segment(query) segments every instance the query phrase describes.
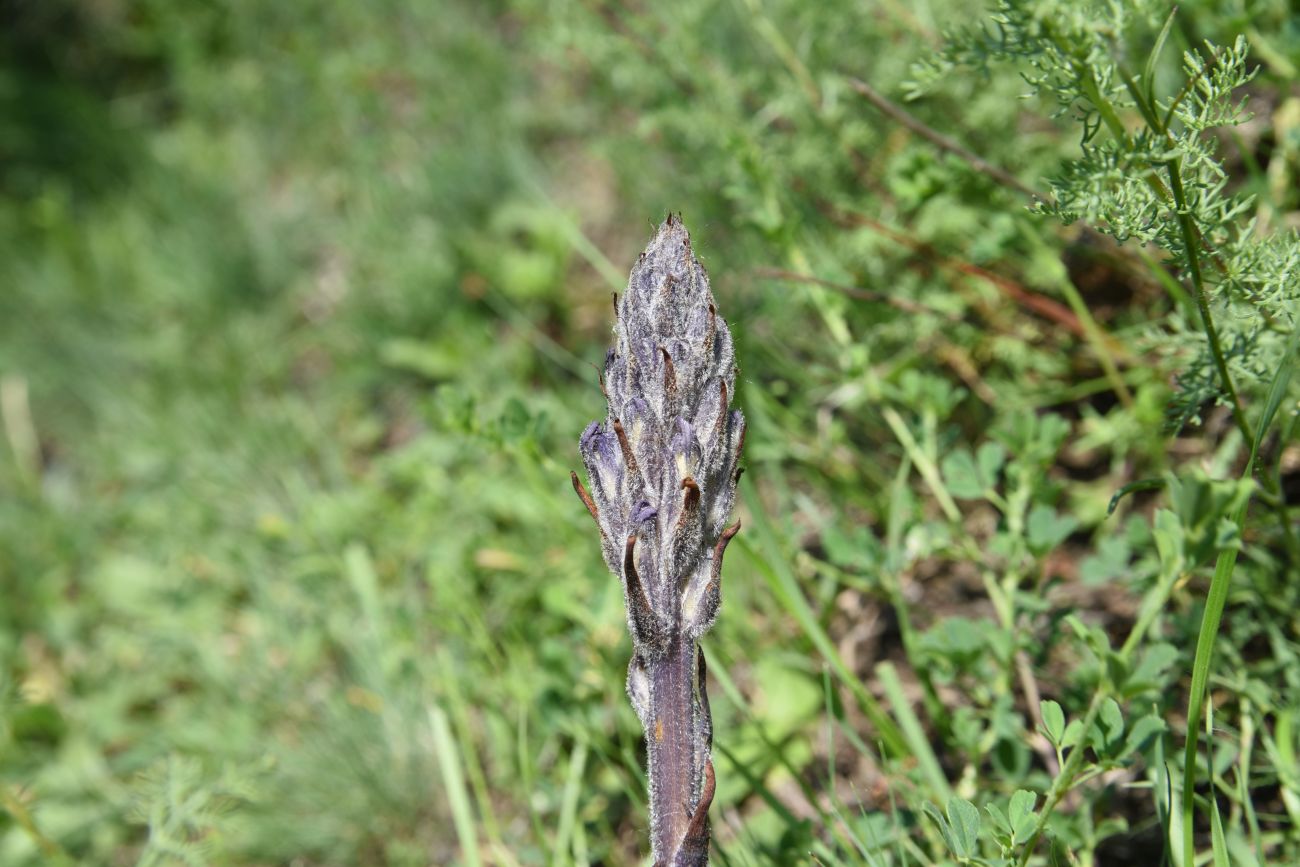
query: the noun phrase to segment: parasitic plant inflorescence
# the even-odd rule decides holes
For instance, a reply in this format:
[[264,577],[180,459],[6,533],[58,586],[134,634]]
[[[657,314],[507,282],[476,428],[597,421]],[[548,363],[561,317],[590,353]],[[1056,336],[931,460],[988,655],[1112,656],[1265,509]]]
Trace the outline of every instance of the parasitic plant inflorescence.
[[652,844],[656,867],[698,867],[707,863],[709,846],[708,810],[714,793],[711,719],[705,687],[705,664],[696,642],[713,623],[719,607],[723,552],[740,525],[725,526],[734,502],[745,429],[742,413],[729,407],[736,379],[731,333],[717,311],[706,272],[694,255],[682,220],[670,214],[633,268],[626,293],[615,297],[615,345],[607,352],[602,383],[608,402],[607,420],[590,424],[579,441],[591,488],[590,493],[574,473],[572,483],[599,527],[605,561],[622,582],[633,649],[626,689],[646,732],[649,771]]

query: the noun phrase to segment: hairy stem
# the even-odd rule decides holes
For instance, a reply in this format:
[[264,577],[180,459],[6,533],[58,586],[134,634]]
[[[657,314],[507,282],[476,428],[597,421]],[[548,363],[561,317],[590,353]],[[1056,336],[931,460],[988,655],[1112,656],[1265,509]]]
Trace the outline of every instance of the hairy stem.
[[631,271],[627,292],[616,303],[615,345],[608,351],[601,384],[609,405],[606,420],[590,424],[578,443],[592,488],[589,492],[574,472],[571,484],[598,527],[607,566],[622,582],[633,651],[626,689],[645,731],[649,769],[652,849],[657,867],[705,867],[709,853],[708,810],[713,796],[712,731],[699,638],[712,626],[721,602],[721,564],[726,547],[740,525],[724,526],[734,501],[745,432],[744,415],[728,406],[737,380],[730,332],[716,308],[706,272],[692,252],[690,238],[680,220],[670,214]]
[[695,642],[679,635],[672,643],[664,657],[651,663],[649,673],[652,697],[649,722],[646,731],[652,824],[652,842],[656,858],[661,860],[680,848],[699,804],[704,772],[703,761],[707,761],[707,741],[710,737],[711,725],[707,705],[696,697],[698,651]]

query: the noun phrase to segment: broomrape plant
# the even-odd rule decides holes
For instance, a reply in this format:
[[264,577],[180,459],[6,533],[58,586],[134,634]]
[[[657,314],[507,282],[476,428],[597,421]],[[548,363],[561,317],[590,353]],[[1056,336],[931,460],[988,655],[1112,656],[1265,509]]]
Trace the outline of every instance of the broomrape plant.
[[669,216],[633,267],[626,293],[616,301],[615,345],[607,352],[602,383],[608,402],[607,420],[590,424],[579,441],[591,488],[589,493],[574,472],[571,481],[599,528],[605,561],[622,582],[633,649],[626,688],[645,731],[648,757],[652,845],[656,866],[689,867],[707,864],[709,843],[708,810],[714,794],[714,769],[710,758],[712,729],[705,679],[705,662],[696,642],[712,626],[720,604],[720,578],[724,550],[740,525],[725,526],[735,498],[745,426],[740,410],[729,410],[735,375],[734,352],[727,324],[717,313],[706,272],[692,252],[689,236],[679,217]]

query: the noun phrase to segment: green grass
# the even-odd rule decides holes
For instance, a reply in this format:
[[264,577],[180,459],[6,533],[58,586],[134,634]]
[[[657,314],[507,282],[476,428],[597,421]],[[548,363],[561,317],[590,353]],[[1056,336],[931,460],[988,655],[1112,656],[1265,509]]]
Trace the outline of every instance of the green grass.
[[[629,651],[620,592],[568,482],[580,430],[604,405],[595,377],[613,321],[608,301],[664,212],[681,210],[736,338],[748,465],[718,626],[707,638],[719,783],[713,818],[716,864],[1288,864],[1300,861],[1300,659],[1295,548],[1297,216],[1300,212],[1299,23],[1281,2],[1132,8],[1120,19],[1079,3],[1038,4],[1037,31],[1007,4],[1001,45],[950,30],[989,21],[990,12],[954,3],[667,2],[329,3],[59,3],[23,11],[0,45],[0,864],[368,865],[641,864],[648,849],[643,745],[622,685]],[[1242,39],[1253,79],[1212,92],[1251,97],[1243,125],[1199,133],[1164,111],[1189,80],[1181,55]],[[1042,194],[1045,207],[920,131],[927,126]],[[857,92],[860,79],[919,122],[909,128]],[[1141,129],[1180,151],[1152,156]],[[1101,175],[1106,152],[1129,161]]]

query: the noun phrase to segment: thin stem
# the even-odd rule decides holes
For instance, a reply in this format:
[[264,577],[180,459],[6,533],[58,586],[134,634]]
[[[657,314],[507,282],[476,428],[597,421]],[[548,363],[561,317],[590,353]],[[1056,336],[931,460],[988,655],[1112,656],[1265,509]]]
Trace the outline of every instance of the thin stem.
[[1019,860],[1019,867],[1026,867],[1053,811],[1073,785],[1075,776],[1083,762],[1087,746],[1087,740],[1098,715],[1104,699],[1108,697],[1110,691],[1108,685],[1095,693],[1084,719],[1077,744],[1073,747],[1064,766],[1053,782],[1032,833],[1027,842]]
[[[905,558],[902,539],[903,531],[910,508],[907,498],[912,462],[905,452],[901,461],[892,486],[886,531],[887,566],[882,572],[882,583],[898,618],[900,636],[907,658],[913,660],[922,658],[908,603],[903,588],[903,565]],[[939,727],[946,732],[950,727],[949,711],[939,696],[929,666],[918,666],[916,672],[924,692],[926,710]]]
[[880,111],[932,143],[937,147],[960,158],[977,171],[988,176],[1001,184],[1030,196],[1040,196],[1036,191],[1005,170],[989,162],[949,137],[933,129],[885,97],[864,81],[851,77],[848,82],[854,90],[865,98]]
[[[1220,551],[1205,604],[1193,664],[1192,681],[1188,702],[1182,797],[1184,863],[1190,864],[1195,851],[1192,827],[1195,805],[1196,760],[1198,749],[1198,724],[1206,694],[1214,647],[1231,579],[1238,555],[1238,548],[1232,547]],[[1287,392],[1293,371],[1289,365],[1283,364],[1274,377],[1260,422],[1260,437],[1253,439],[1250,455],[1242,477],[1252,477],[1262,438]],[[1248,498],[1235,511],[1230,520],[1241,532],[1249,503]],[[1279,504],[1282,517],[1287,521],[1284,530],[1289,552],[1293,552],[1294,541],[1284,505]],[[1287,358],[1294,358],[1300,341],[1300,333],[1293,331],[1286,353]],[[1290,553],[1292,563],[1296,562],[1294,553]]]
[[[1246,441],[1253,444],[1250,471],[1253,477],[1254,460],[1259,444],[1255,438],[1234,384],[1230,376],[1208,305],[1208,295],[1205,288],[1199,262],[1199,246],[1204,244],[1211,259],[1224,273],[1228,268],[1192,220],[1185,203],[1179,160],[1177,158],[1166,164],[1171,180],[1171,190],[1175,203],[1194,287],[1194,297],[1212,352],[1219,377],[1225,389],[1231,395],[1234,420]],[[1269,473],[1260,473],[1259,480],[1263,489],[1258,496],[1278,516],[1289,563],[1300,563],[1300,546],[1293,531],[1280,481]],[[1172,147],[1175,141],[1167,129],[1173,114],[1172,107],[1162,123],[1157,113],[1124,65],[1117,58],[1116,67],[1139,112],[1153,132],[1161,136]],[[1219,60],[1216,52],[1207,63],[1205,69]],[[1204,73],[1203,69],[1189,85],[1189,89]],[[1260,435],[1266,433],[1267,424],[1261,422]]]
[[[1169,190],[1174,199],[1174,207],[1178,217],[1178,228],[1183,237],[1183,246],[1187,251],[1187,270],[1191,273],[1193,292],[1205,334],[1219,379],[1232,402],[1232,417],[1247,442],[1255,442],[1255,435],[1245,414],[1245,408],[1230,374],[1214,320],[1210,314],[1209,297],[1201,267],[1200,253],[1201,233],[1193,223],[1191,213],[1187,207],[1187,194],[1183,190],[1182,160],[1178,156],[1164,163],[1169,176]],[[1169,116],[1162,122],[1134,79],[1118,60],[1114,66],[1139,112],[1152,131],[1171,144],[1173,140],[1169,133]],[[1109,116],[1118,119],[1108,101]]]
[[[1073,68],[1088,99],[1093,105],[1112,135],[1119,140],[1126,140],[1127,132],[1113,103],[1102,92],[1090,68],[1080,61],[1076,61]],[[1168,199],[1171,193],[1153,170],[1144,175],[1144,182],[1162,199]]]
[[1127,132],[1114,106],[1109,99],[1102,94],[1100,87],[1090,68],[1076,64],[1074,68],[1087,97],[1091,101],[1109,130],[1116,138],[1123,139],[1127,136]]
[[1162,124],[1153,107],[1148,102],[1141,89],[1137,86],[1137,82],[1122,63],[1116,60],[1116,68],[1138,111],[1142,116],[1148,127],[1158,134],[1163,135],[1168,140],[1167,123]]
[[946,518],[953,523],[959,523],[962,516],[960,510],[943,484],[937,465],[921,448],[914,438],[900,415],[891,408],[887,407],[882,410],[882,416],[905,450],[936,499]]
[[[1199,250],[1201,234],[1193,222],[1187,203],[1181,175],[1181,159],[1176,157],[1164,163],[1169,176],[1169,192],[1172,196],[1179,226],[1187,256],[1187,263],[1194,289],[1194,296],[1221,383],[1231,400],[1234,421],[1247,442],[1254,442],[1254,436],[1234,383],[1228,370],[1220,339],[1209,308],[1208,293],[1204,283]],[[1116,68],[1137,109],[1150,129],[1170,143],[1171,139],[1166,127],[1146,100],[1132,76],[1117,61]],[[1101,114],[1114,134],[1122,137],[1124,132],[1112,105],[1102,97],[1089,71],[1088,79],[1092,84],[1090,99],[1094,94],[1106,110]]]
[[14,793],[7,788],[0,788],[0,808],[9,814],[12,818],[31,838],[46,858],[63,863],[70,863],[69,857],[60,845],[42,832],[24,802]]
[[[1255,451],[1258,445],[1229,371],[1209,308],[1208,297],[1200,264],[1200,247],[1203,243],[1211,259],[1223,272],[1228,268],[1209,244],[1192,219],[1187,207],[1181,176],[1181,160],[1176,158],[1165,164],[1170,176],[1169,195],[1173,197],[1194,288],[1193,296],[1207,337],[1220,381],[1231,398],[1234,422],[1247,441],[1254,444],[1252,451],[1252,476]],[[1276,514],[1280,522],[1288,558],[1292,564],[1300,562],[1300,547],[1292,528],[1280,482],[1270,474],[1260,474],[1259,480],[1263,489],[1259,496]],[[1137,109],[1151,130],[1162,137],[1171,148],[1175,142],[1168,129],[1173,107],[1162,121],[1122,62],[1116,59],[1116,68]],[[1219,60],[1216,53],[1207,63],[1206,68]],[[1107,104],[1111,118],[1116,116],[1113,108]],[[1203,75],[1203,70],[1188,87]],[[1094,92],[1101,99],[1100,92],[1094,87]],[[1164,187],[1154,188],[1159,193]],[[1183,99],[1187,89],[1178,98]]]
[[1044,725],[1041,708],[1041,695],[1032,671],[1032,667],[1028,656],[1024,649],[1017,647],[1013,654],[1015,668],[1028,710],[1038,735],[1035,748],[1052,774],[1060,773],[1059,763],[1053,746],[1042,732]]
[[[1083,760],[1088,737],[1103,701],[1114,691],[1109,681],[1103,681],[1093,698],[1083,722],[1078,742],[1074,747],[1048,793],[1041,814],[1019,862],[1022,867],[1027,864],[1039,837],[1044,829],[1052,811],[1075,785],[1085,780],[1087,776],[1075,777]],[[1128,663],[1154,620],[1154,612],[1159,608],[1153,605],[1150,615],[1140,615],[1118,655]],[[1173,585],[1178,573],[1171,572],[1166,578],[1162,579],[1165,583],[1160,592],[1165,594]]]
[[1135,404],[1134,397],[1123,378],[1108,345],[1108,336],[1097,323],[1085,301],[1071,280],[1067,277],[1059,281],[1059,288],[1083,328],[1086,340],[1090,345],[1111,388],[1125,408],[1132,409]]
[[942,317],[950,321],[961,321],[962,316],[889,294],[829,280],[806,274],[775,268],[758,268],[751,271],[752,275],[760,279],[777,280],[809,284],[835,290],[849,297],[877,302],[892,306],[902,311],[915,314],[925,313]]
[[1248,443],[1254,442],[1254,434],[1248,421],[1234,382],[1228,370],[1220,339],[1210,311],[1208,293],[1204,283],[1200,262],[1197,233],[1188,210],[1181,175],[1179,158],[1175,158],[1166,163],[1179,226],[1187,254],[1187,262],[1194,289],[1194,295],[1221,384],[1229,396],[1235,423]]
[[[939,250],[927,243],[916,240],[868,215],[850,211],[831,211],[832,218],[851,225],[865,227],[905,247],[941,267],[949,269],[959,274],[980,279],[1002,292],[1018,305],[1061,326],[1075,336],[1086,339],[1087,331],[1071,309],[1049,297],[1028,289],[1007,277]],[[1111,350],[1122,354],[1122,347],[1115,346]]]

